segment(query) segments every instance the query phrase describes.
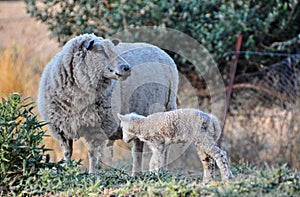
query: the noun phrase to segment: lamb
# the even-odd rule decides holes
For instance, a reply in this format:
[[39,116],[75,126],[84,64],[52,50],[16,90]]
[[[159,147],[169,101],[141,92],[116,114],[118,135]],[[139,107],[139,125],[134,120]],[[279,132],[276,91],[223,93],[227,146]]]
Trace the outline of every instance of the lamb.
[[[179,143],[194,142],[200,155],[208,154],[215,160],[220,170],[223,182],[233,177],[229,165],[225,151],[221,150],[217,145],[217,140],[219,139],[221,131],[219,120],[214,115],[205,113],[199,110],[193,109],[179,109],[172,111],[155,113],[146,117],[135,113],[132,113],[124,115],[118,114],[118,117],[121,121],[121,125],[123,132],[123,138],[124,142],[128,143],[136,137],[147,144],[153,152],[149,165],[150,171],[156,171],[166,166],[164,156],[169,145],[173,143]],[[208,182],[214,179],[214,170],[209,165],[207,168],[204,158],[204,176],[203,181]]]
[[[116,113],[128,113],[134,111],[144,115],[156,112],[176,109],[176,97],[178,85],[178,73],[174,61],[163,51],[157,47],[144,43],[123,43],[116,40],[103,39],[92,34],[84,34],[69,40],[62,49],[48,64],[45,68],[41,78],[38,96],[38,109],[42,119],[48,123],[48,127],[53,137],[60,141],[64,149],[64,156],[67,161],[71,159],[73,148],[73,140],[83,138],[87,145],[89,160],[89,172],[95,172],[95,166],[103,164],[103,148],[107,142],[122,139],[122,133]],[[133,176],[141,172],[143,142],[135,138],[133,148]]]

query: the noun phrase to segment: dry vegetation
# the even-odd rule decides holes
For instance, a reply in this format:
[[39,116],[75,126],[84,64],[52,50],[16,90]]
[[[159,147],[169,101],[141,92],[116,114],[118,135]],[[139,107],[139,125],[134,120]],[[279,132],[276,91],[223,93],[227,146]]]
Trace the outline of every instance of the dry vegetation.
[[53,41],[49,40],[46,27],[28,16],[25,11],[25,6],[23,2],[0,2],[0,39],[1,61],[0,68],[1,66],[1,75],[0,92],[3,93],[19,92],[27,96],[32,96],[35,100],[37,93],[37,89],[41,72],[42,72],[43,67],[54,53],[58,51],[58,45]]

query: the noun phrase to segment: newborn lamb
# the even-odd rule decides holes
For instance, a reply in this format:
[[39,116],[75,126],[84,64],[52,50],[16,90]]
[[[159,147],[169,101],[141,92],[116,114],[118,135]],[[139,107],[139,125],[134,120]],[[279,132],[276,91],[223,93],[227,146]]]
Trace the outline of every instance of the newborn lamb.
[[[214,115],[208,114],[196,109],[179,109],[172,111],[155,113],[146,117],[133,113],[122,115],[118,114],[118,117],[121,121],[121,125],[123,132],[123,140],[127,143],[133,139],[138,138],[149,146],[153,153],[149,166],[151,171],[158,170],[166,165],[166,161],[163,160],[165,152],[167,151],[169,145],[173,143],[180,143],[193,142],[197,148],[199,156],[204,152],[206,154],[212,157],[216,162],[220,170],[223,182],[233,177],[232,172],[231,173],[225,150],[221,150],[217,145],[217,140],[219,139],[221,131],[220,125],[218,120]],[[210,178],[208,174],[207,170],[204,166],[204,182],[208,182]]]

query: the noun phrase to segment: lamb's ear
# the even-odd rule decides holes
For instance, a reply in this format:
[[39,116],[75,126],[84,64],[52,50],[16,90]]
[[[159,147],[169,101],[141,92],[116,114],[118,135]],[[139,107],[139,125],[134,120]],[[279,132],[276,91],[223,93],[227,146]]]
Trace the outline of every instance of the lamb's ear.
[[128,122],[129,120],[129,119],[119,113],[117,113],[117,117],[122,121],[124,122]]
[[87,50],[91,50],[92,49],[94,44],[94,40],[91,40],[87,42],[84,46]]
[[118,39],[113,39],[111,40],[114,45],[117,46],[121,41]]

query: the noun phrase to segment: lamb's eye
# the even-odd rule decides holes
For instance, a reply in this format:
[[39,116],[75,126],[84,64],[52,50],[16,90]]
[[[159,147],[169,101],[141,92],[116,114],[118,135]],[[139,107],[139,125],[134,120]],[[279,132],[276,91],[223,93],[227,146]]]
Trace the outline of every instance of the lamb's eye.
[[104,47],[102,45],[98,44],[97,43],[94,47],[94,50],[97,52],[104,52]]

